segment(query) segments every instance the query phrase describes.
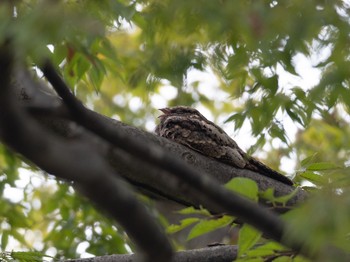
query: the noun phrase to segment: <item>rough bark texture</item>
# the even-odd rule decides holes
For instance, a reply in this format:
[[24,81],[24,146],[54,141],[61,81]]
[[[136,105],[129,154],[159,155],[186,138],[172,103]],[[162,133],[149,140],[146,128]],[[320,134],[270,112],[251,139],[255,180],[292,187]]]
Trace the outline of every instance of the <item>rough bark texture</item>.
[[[213,247],[209,247],[200,249],[183,251],[177,252],[174,256],[172,262],[192,262],[196,261],[201,262],[231,262],[237,258],[237,246],[215,246]],[[69,262],[132,262],[139,261],[136,255],[133,254],[129,255],[117,255],[105,256],[83,259],[77,259],[66,261]]]

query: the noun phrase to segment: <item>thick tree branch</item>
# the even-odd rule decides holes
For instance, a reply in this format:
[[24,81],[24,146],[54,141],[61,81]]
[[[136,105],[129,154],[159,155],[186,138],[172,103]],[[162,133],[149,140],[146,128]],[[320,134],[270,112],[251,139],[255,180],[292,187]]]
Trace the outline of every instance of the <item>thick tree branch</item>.
[[108,141],[115,146],[142,160],[146,161],[169,172],[189,186],[202,204],[210,209],[216,209],[221,212],[225,212],[238,217],[244,222],[248,223],[260,230],[266,235],[277,241],[282,243],[296,251],[301,251],[302,240],[296,239],[286,241],[284,237],[284,231],[287,229],[285,223],[275,215],[267,210],[244,198],[227,190],[216,181],[206,174],[201,173],[174,157],[159,146],[155,146],[151,148],[146,147],[144,143],[120,132],[106,122],[97,117],[96,113],[85,108],[74,96],[64,82],[58,75],[53,67],[50,63],[46,63],[43,68],[44,74],[64,101],[70,111],[76,122]]
[[89,146],[78,141],[68,141],[58,137],[40,127],[33,119],[17,106],[10,91],[10,76],[12,75],[13,61],[9,47],[0,49],[0,136],[11,148],[20,153],[46,171],[60,178],[75,181],[83,192],[99,206],[103,208],[122,225],[136,244],[146,255],[149,261],[168,261],[172,253],[170,245],[165,235],[160,232],[160,228],[150,216],[145,208],[136,198],[129,186],[117,176],[104,159],[93,151]]
[[[171,177],[164,170],[158,169],[146,162],[142,161],[137,165],[135,165],[135,158],[123,150],[111,146],[107,143],[99,138],[76,125],[71,125],[73,120],[67,109],[52,91],[40,81],[34,81],[28,72],[24,70],[16,70],[16,95],[22,103],[25,108],[29,112],[41,123],[67,138],[75,140],[80,140],[94,148],[94,150],[110,161],[111,164],[116,171],[145,193],[153,196],[162,197],[182,204],[198,206],[199,203],[191,196],[187,188],[182,185],[179,187],[177,180]],[[155,135],[95,113],[96,118],[111,125],[113,130],[117,130],[127,136],[129,136],[150,148],[157,146],[164,148],[172,153],[175,158],[181,159],[201,172],[207,173],[212,177],[219,181],[220,184],[224,184],[234,177],[245,177],[250,178],[257,182],[260,190],[264,191],[269,188],[273,188],[275,192],[275,196],[281,196],[289,194],[294,190],[298,190],[293,197],[288,201],[287,208],[304,201],[307,196],[305,191],[284,184],[255,172],[236,168],[206,157],[186,147]],[[162,184],[162,178],[166,183]]]
[[[213,261],[218,262],[231,262],[237,258],[237,246],[216,246],[214,247],[208,247],[199,249],[183,251],[177,252],[174,256],[172,262],[186,262],[190,261],[211,262]],[[128,255],[117,255],[103,256],[91,258],[83,259],[77,259],[66,261],[67,262],[136,262],[137,258],[133,253]]]
[[[71,141],[79,141],[89,146],[91,150],[87,153],[96,153],[105,159],[109,159],[115,170],[144,191],[189,205],[199,205],[202,201],[191,188],[180,180],[161,169],[155,167],[144,161],[135,160],[135,158],[123,150],[113,147],[84,129],[70,123],[71,116],[66,109],[57,98],[40,89],[36,88],[37,83],[26,73],[20,70],[16,76],[17,81],[16,87],[20,89],[16,91],[16,95],[20,97],[26,108],[30,110],[38,120],[69,139]],[[208,173],[222,184],[234,177],[250,177],[257,182],[261,190],[265,190],[268,188],[274,188],[276,195],[284,195],[291,192],[294,188],[247,170],[240,170],[208,158],[180,145],[146,132],[92,112],[99,121],[105,122],[114,132],[117,130],[127,136],[129,136],[147,147],[151,148],[160,146],[171,152],[173,157],[178,159],[182,159],[196,169],[200,173]],[[306,195],[303,191],[298,191],[288,204],[293,205],[305,199]],[[47,103],[43,105],[46,96],[56,102]],[[221,211],[214,204],[210,209],[217,212]]]

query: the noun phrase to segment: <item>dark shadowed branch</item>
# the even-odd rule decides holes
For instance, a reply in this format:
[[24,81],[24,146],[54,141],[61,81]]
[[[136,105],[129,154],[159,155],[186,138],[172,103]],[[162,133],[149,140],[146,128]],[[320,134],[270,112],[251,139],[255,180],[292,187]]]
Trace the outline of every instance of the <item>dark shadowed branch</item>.
[[[100,164],[109,166],[106,173],[114,175],[119,174],[143,191],[155,196],[173,200],[188,205],[199,205],[204,203],[211,210],[215,212],[222,212],[228,210],[235,214],[241,211],[235,204],[240,203],[241,198],[232,200],[232,193],[223,190],[220,185],[235,177],[248,177],[256,180],[261,190],[273,187],[277,196],[291,193],[295,188],[250,171],[238,169],[207,158],[187,148],[173,142],[119,122],[90,111],[87,120],[91,120],[94,126],[98,126],[97,131],[87,125],[85,129],[71,123],[72,118],[79,123],[58,97],[48,93],[42,83],[35,82],[26,71],[18,70],[16,76],[15,95],[20,98],[21,106],[17,106],[31,113],[23,118],[31,120],[29,116],[33,116],[37,120],[34,124],[42,124],[69,139],[69,144],[66,139],[49,145],[52,151],[53,147],[57,153],[54,158],[48,158],[48,153],[44,153],[46,161],[58,158],[63,159],[64,165],[56,162],[56,168],[65,168],[64,171],[80,169],[74,165],[80,163],[79,158],[88,170],[86,163],[98,156],[100,160],[108,160],[111,166],[106,161]],[[255,204],[248,201],[248,205],[244,209],[242,214],[255,223],[261,217],[265,231],[274,231],[283,229],[283,224],[271,224],[271,220],[267,223],[264,219],[265,214],[273,218],[273,221],[281,222],[277,217],[263,209],[263,213],[259,213],[261,209]],[[146,148],[146,153],[134,152],[133,144],[125,144],[114,143],[108,135],[116,132],[123,142],[132,137],[139,146]],[[25,147],[17,150],[44,170],[56,174],[53,170],[41,163],[42,159],[33,159],[32,152],[23,152],[26,148],[27,141],[19,141],[14,142]],[[304,199],[306,195],[303,191],[298,191],[289,204],[293,205]],[[39,139],[34,137],[31,143],[39,145],[43,142],[40,135],[36,134]],[[9,144],[14,143],[13,139],[0,135],[0,139]],[[204,189],[212,184],[214,177],[216,182],[209,195]],[[107,208],[116,204],[111,196],[105,204]],[[66,177],[66,173],[60,176],[70,180],[79,179],[74,172],[71,177]],[[144,233],[146,223],[134,228]],[[57,136],[51,133],[48,142],[58,140]],[[97,165],[94,169],[85,171],[88,173],[99,170],[101,166]],[[183,176],[189,176],[193,180],[185,182]],[[71,151],[72,145],[84,145]],[[107,186],[113,187],[113,183],[106,179]],[[168,161],[173,162],[169,169],[167,165]],[[83,115],[87,110],[81,105]],[[180,172],[179,177],[170,174]],[[101,130],[108,134],[106,136],[100,133]],[[87,130],[93,130],[97,136]],[[6,107],[6,102],[1,106]],[[136,160],[139,165],[134,165]],[[49,98],[50,102],[44,102]],[[25,112],[19,112],[22,116]],[[194,172],[196,176],[190,176]],[[148,237],[149,233],[143,235]],[[219,198],[215,197],[219,193]]]
[[109,167],[108,163],[87,144],[76,141],[67,141],[51,133],[44,129],[18,106],[10,90],[10,78],[12,74],[13,60],[9,47],[1,47],[0,52],[0,138],[10,147],[21,154],[47,172],[53,174],[59,178],[75,182],[81,191],[101,208],[105,210],[121,224],[142,253],[146,255],[148,261],[168,261],[172,255],[172,251],[169,242],[158,226],[148,213],[145,208],[136,198],[130,187]]

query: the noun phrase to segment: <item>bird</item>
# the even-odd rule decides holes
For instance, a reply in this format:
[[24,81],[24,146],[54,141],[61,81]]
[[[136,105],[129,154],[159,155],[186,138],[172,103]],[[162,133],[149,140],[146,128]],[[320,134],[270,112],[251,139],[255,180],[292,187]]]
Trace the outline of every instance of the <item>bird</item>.
[[206,118],[196,109],[186,106],[176,106],[159,109],[163,114],[158,117],[160,121],[156,127],[155,132],[158,136],[167,138],[194,150],[206,156],[235,167],[242,169],[246,169],[257,172],[263,175],[288,185],[294,185],[293,181],[287,177],[267,166],[258,160],[244,152],[232,138],[220,127]]

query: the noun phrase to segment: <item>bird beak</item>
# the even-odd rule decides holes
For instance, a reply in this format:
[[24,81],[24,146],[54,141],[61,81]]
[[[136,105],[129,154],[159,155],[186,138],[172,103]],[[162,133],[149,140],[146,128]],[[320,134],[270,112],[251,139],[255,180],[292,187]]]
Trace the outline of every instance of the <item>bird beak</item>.
[[169,114],[170,113],[170,109],[168,108],[161,108],[163,109],[158,109],[165,114]]
[[169,108],[163,108],[158,110],[160,110],[160,111],[164,113],[165,114],[163,114],[159,116],[157,117],[161,119],[164,118],[167,114],[171,113],[170,112]]

